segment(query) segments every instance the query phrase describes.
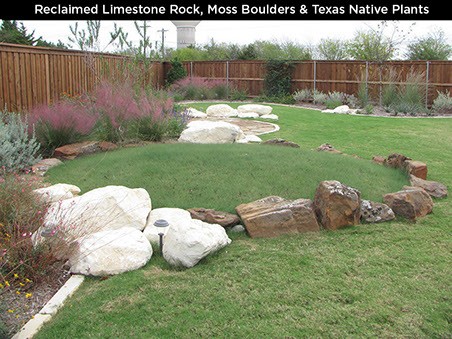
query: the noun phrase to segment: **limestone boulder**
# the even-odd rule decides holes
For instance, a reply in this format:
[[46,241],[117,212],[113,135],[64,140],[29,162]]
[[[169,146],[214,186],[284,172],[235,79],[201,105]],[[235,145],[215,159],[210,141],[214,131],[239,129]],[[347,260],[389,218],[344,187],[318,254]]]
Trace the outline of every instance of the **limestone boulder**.
[[251,237],[266,238],[279,236],[285,234],[295,234],[315,231],[319,231],[319,226],[314,213],[312,201],[308,199],[287,200],[277,196],[270,196],[250,203],[238,205],[235,209],[243,222],[248,233]]
[[383,195],[383,200],[394,212],[396,214],[411,220],[415,221],[417,218],[422,217],[432,212],[433,208],[433,201],[428,193],[423,189],[419,187],[406,186],[400,191]]
[[193,219],[201,220],[202,221],[213,224],[218,224],[224,227],[231,227],[240,223],[240,219],[237,215],[230,213],[222,211],[218,211],[213,209],[199,208],[192,208],[187,210]]
[[268,115],[272,113],[272,107],[267,105],[253,104],[244,104],[246,105],[242,105],[238,106],[237,110],[239,114],[250,113],[256,113],[260,116],[264,115]]
[[361,215],[361,203],[360,192],[337,181],[322,181],[318,186],[315,193],[314,202],[314,207],[317,218],[325,229],[334,230],[347,226],[355,225],[359,224]]
[[382,203],[365,200],[361,200],[361,220],[368,223],[373,223],[389,221],[394,219],[395,215],[391,208],[387,205]]
[[46,158],[48,159],[43,159],[37,163],[32,166],[32,171],[35,173],[39,173],[43,174],[49,170],[49,169],[60,165],[64,162],[56,158]]
[[35,244],[39,243],[44,240],[42,236],[44,230],[53,230],[53,233],[58,232],[68,242],[73,242],[77,239],[90,234],[102,231],[120,229],[124,227],[130,227],[140,231],[144,229],[147,218],[151,210],[151,200],[149,195],[146,190],[139,188],[133,189],[122,186],[108,186],[92,190],[80,196],[64,200],[51,204],[44,218],[44,225],[34,234],[33,239]]
[[69,259],[72,273],[79,274],[97,276],[114,275],[138,269],[144,266],[150,259],[153,253],[151,245],[142,232],[134,228],[128,227],[124,227],[119,229],[103,231],[90,234],[77,240],[77,245],[74,250]]
[[383,165],[387,159],[382,156],[373,156],[372,159],[373,162],[379,164],[379,165]]
[[217,105],[212,105],[207,108],[206,111],[207,116],[212,117],[235,117],[238,115],[238,111],[230,106],[226,104],[215,104]]
[[245,135],[245,137],[236,141],[238,143],[261,143],[262,141],[262,139],[256,135],[248,134],[249,135]]
[[404,164],[406,170],[409,174],[424,180],[428,179],[427,178],[428,169],[426,164],[420,161],[410,160],[406,160]]
[[405,162],[408,160],[413,160],[401,154],[393,153],[388,156],[383,164],[389,167],[401,169],[405,169]]
[[85,141],[83,142],[66,145],[56,148],[54,152],[54,157],[63,159],[71,160],[79,156],[99,152],[105,151],[109,151],[117,148],[117,145],[109,142],[89,141]]
[[241,113],[239,112],[237,116],[239,118],[247,118],[252,119],[259,118],[259,114],[254,112],[246,113]]
[[221,121],[193,121],[188,124],[186,129],[181,134],[178,141],[184,143],[211,144],[215,144],[234,143],[241,139],[245,139],[245,135],[239,127],[233,124]]
[[300,148],[300,146],[298,144],[284,139],[277,138],[275,139],[271,139],[264,142],[262,143],[265,145],[272,145],[288,147],[296,148]]
[[261,119],[274,120],[279,120],[279,117],[277,115],[273,114],[267,114],[265,115],[261,115],[260,117]]
[[175,208],[167,208],[159,212],[158,218],[164,219],[169,222],[169,226],[163,237],[163,258],[171,265],[189,268],[194,266],[202,259],[210,254],[215,252],[231,243],[231,241],[227,235],[225,229],[220,225],[206,223],[200,220],[192,219],[188,211]]
[[326,143],[321,145],[315,150],[319,151],[333,153],[338,154],[342,154],[342,152],[334,148],[335,147],[330,144]]
[[[170,227],[175,224],[182,224],[191,222],[191,214],[187,210],[175,208],[159,208],[151,211],[149,215],[145,229],[144,228],[143,233],[150,242],[154,249],[154,250],[158,248],[159,244],[159,233],[165,235]],[[169,223],[169,227],[157,227],[153,224],[158,220],[162,220],[162,219],[167,221]]]
[[186,115],[191,118],[206,118],[207,116],[207,114],[196,109],[189,107],[191,108],[186,109],[185,112]]
[[39,200],[49,203],[53,203],[57,202],[61,200],[73,198],[73,197],[78,195],[81,191],[80,188],[74,185],[61,183],[50,186],[33,190],[34,194],[38,197]]
[[422,179],[413,175],[410,175],[410,182],[411,186],[423,188],[431,197],[439,198],[443,198],[447,197],[448,192],[447,187],[443,184],[439,182],[431,181]]

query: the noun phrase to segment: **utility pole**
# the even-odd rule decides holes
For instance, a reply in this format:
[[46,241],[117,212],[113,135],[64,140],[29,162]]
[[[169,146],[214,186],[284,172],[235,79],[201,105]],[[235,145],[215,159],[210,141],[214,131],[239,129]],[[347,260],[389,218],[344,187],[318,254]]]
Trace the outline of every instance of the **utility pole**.
[[168,31],[163,28],[160,30],[157,31],[162,33],[162,37],[161,50],[162,58],[164,58],[164,46],[165,36],[165,32]]

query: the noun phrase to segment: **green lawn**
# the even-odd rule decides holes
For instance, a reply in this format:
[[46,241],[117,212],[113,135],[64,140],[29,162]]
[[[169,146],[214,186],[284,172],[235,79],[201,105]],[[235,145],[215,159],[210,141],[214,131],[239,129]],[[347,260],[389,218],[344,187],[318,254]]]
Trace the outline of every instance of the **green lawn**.
[[[231,235],[232,244],[189,270],[171,269],[157,253],[145,268],[103,280],[89,278],[50,323],[45,326],[36,338],[136,337],[144,338],[243,337],[449,337],[452,333],[450,242],[451,202],[448,198],[435,201],[434,213],[413,223],[402,220],[381,224],[355,226],[333,232],[323,232],[271,239],[251,239],[244,235]],[[336,179],[359,189],[364,197],[381,201],[381,194],[401,187],[407,180],[402,174],[353,157],[325,154],[309,151],[327,141],[343,152],[370,159],[372,155],[399,152],[428,164],[430,178],[452,187],[451,161],[452,119],[396,119],[323,114],[311,110],[274,106],[274,112],[280,116],[281,131],[264,138],[280,137],[299,143],[302,149],[289,149],[258,145],[151,145],[143,148],[125,149],[75,160],[49,172],[49,181],[78,184],[84,191],[109,184],[120,184],[148,189],[155,207],[169,206],[186,207],[200,206],[232,210],[237,204],[273,194],[290,198],[311,197],[319,180]],[[195,106],[205,109],[206,103]]]

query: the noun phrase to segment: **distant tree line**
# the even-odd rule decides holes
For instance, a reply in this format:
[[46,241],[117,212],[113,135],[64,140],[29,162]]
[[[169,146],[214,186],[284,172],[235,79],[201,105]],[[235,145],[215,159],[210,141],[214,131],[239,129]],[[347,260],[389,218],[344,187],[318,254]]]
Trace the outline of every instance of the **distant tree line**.
[[[149,21],[135,21],[135,28],[140,38],[138,44],[132,43],[123,28],[115,25],[108,42],[102,46],[100,38],[101,21],[90,20],[86,22],[86,28],[80,28],[77,23],[69,27],[71,34],[68,38],[70,45],[63,44],[59,39],[58,43],[49,42],[40,37],[35,37],[33,32],[29,33],[23,24],[16,21],[3,20],[0,29],[0,42],[59,48],[66,48],[70,47],[88,51],[104,51],[108,48],[114,52],[149,59],[188,61],[211,60],[343,60],[385,61],[398,59],[413,60],[449,60],[452,56],[452,45],[448,42],[445,34],[442,30],[438,29],[428,33],[424,36],[410,39],[411,27],[406,31],[401,30],[397,23],[380,22],[376,27],[357,31],[351,40],[327,38],[323,39],[316,45],[312,45],[289,41],[271,41],[259,40],[249,44],[242,45],[231,43],[217,43],[213,39],[204,45],[197,45],[175,50],[152,45],[147,30]],[[401,45],[405,45],[405,53],[401,55]]]

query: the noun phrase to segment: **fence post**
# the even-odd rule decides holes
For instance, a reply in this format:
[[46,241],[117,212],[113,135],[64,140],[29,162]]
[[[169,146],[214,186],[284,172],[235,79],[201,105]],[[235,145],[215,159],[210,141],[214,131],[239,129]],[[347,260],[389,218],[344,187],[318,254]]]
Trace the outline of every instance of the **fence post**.
[[425,98],[425,108],[428,109],[428,103],[429,85],[429,68],[430,62],[428,61],[426,61],[426,81]]
[[226,78],[227,92],[229,96],[229,62],[227,59],[226,64]]
[[313,62],[313,92],[317,91],[316,90],[316,78],[317,68],[317,64],[315,60]]
[[365,78],[366,94],[367,99],[369,96],[368,79],[369,75],[369,63],[370,62],[366,61],[366,71]]
[[192,80],[193,74],[193,63],[194,62],[190,61],[190,80]]

